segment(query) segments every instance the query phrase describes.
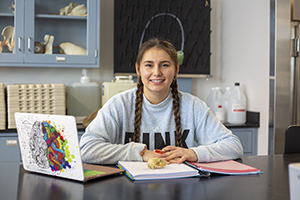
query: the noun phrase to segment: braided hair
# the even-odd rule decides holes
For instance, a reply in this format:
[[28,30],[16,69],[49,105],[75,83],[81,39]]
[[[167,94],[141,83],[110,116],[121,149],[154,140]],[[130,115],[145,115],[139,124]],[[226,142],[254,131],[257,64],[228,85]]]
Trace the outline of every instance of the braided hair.
[[[175,48],[171,43],[166,40],[163,40],[155,38],[151,38],[151,39],[144,43],[140,48],[137,58],[137,66],[139,67],[143,57],[144,53],[148,50],[154,47],[164,50],[170,57],[174,63],[176,68],[178,67],[178,63],[177,52]],[[180,106],[180,100],[178,92],[178,86],[176,77],[174,77],[173,81],[170,86],[173,99],[173,110],[176,128],[175,135],[176,146],[182,147],[181,129]],[[140,76],[138,76],[137,89],[136,93],[135,108],[134,132],[133,138],[134,142],[139,142],[140,134],[141,117],[143,96],[143,90],[144,84],[143,86],[142,80]]]

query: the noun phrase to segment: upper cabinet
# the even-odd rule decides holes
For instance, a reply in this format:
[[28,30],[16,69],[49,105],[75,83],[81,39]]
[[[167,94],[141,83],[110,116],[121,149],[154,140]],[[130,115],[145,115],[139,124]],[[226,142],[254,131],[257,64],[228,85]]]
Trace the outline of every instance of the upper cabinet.
[[4,0],[0,0],[1,4],[0,9],[0,37],[1,44],[0,51],[0,66],[7,67],[46,67],[99,68],[100,30],[100,0],[53,0],[49,1],[41,0],[18,0],[12,1]]

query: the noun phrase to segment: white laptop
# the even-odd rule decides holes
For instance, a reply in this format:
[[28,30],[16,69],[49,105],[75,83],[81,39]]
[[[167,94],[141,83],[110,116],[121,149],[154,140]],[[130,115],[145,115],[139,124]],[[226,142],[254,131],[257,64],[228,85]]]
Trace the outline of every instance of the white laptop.
[[123,172],[124,171],[117,168],[82,163],[76,121],[73,116],[61,115],[36,114],[34,113],[19,113],[15,113],[15,117],[23,166],[26,171],[35,172],[50,175],[52,176],[66,178],[80,181],[84,181]]

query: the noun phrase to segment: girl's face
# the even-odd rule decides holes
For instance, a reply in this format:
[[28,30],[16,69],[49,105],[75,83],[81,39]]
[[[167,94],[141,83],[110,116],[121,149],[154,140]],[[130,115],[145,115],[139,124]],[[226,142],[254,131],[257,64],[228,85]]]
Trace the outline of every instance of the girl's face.
[[154,104],[157,104],[164,100],[168,96],[170,88],[173,78],[177,75],[179,70],[179,65],[176,70],[176,68],[174,63],[170,57],[168,53],[161,49],[155,47],[145,51],[139,67],[136,63],[136,72],[141,78],[144,85],[144,94],[149,101]]

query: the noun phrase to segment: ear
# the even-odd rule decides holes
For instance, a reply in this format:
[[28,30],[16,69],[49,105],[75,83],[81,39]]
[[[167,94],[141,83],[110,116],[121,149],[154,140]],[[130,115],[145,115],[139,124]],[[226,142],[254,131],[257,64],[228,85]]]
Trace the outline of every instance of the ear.
[[140,76],[139,67],[137,63],[135,65],[137,75]]
[[176,73],[175,76],[177,76],[179,72],[180,68],[180,66],[178,62]]

